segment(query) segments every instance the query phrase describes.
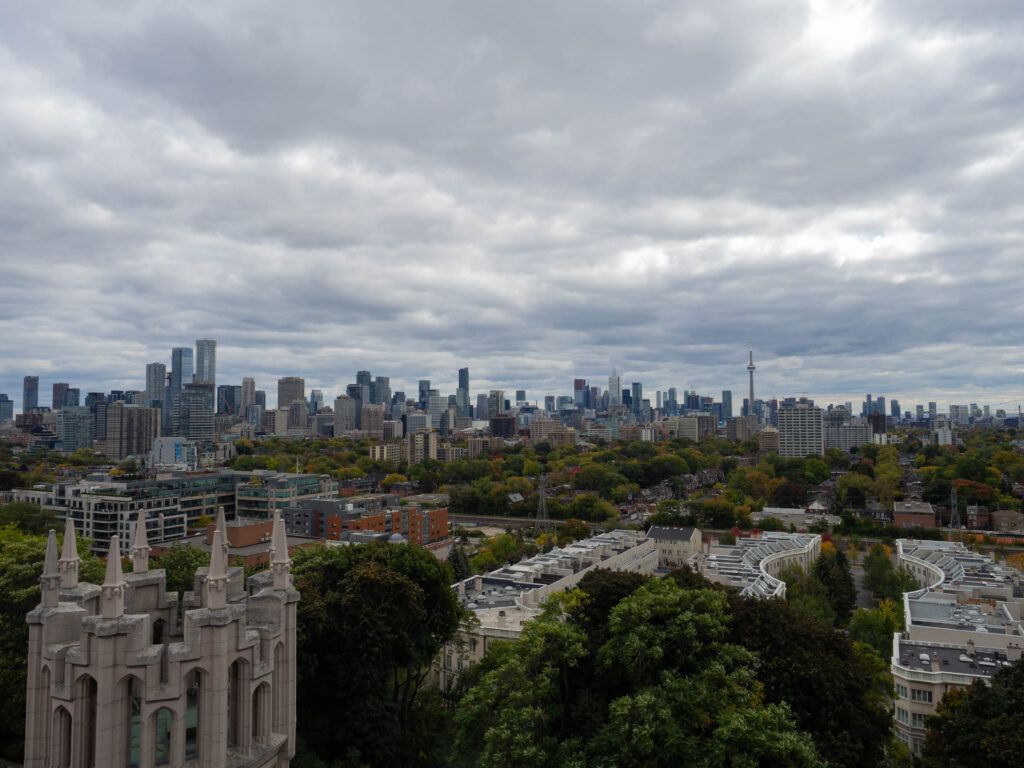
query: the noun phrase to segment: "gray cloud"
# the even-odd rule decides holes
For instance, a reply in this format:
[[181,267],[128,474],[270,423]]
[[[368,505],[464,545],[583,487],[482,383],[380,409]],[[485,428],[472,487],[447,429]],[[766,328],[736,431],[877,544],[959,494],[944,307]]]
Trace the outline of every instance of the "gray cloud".
[[200,337],[217,337],[220,381],[251,375],[272,393],[277,376],[299,374],[332,396],[365,367],[411,393],[421,376],[453,390],[457,367],[470,365],[474,388],[526,388],[534,397],[567,391],[578,374],[603,385],[612,365],[647,388],[745,389],[745,343],[755,343],[759,394],[801,394],[838,401],[885,393],[903,401],[1019,401],[1024,356],[1018,350],[1024,139],[1024,14],[1012,4],[811,2],[734,1],[703,6],[667,3],[447,4],[263,3],[52,3],[15,6],[0,31],[0,388],[20,403],[22,375],[39,374],[44,395],[51,380],[70,380],[84,390],[142,386],[143,366]]

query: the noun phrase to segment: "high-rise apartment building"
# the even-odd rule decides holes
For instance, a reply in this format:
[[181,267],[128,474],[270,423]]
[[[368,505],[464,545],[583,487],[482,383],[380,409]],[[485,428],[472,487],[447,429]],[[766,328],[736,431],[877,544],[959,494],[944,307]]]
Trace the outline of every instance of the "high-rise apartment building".
[[457,414],[460,416],[470,416],[469,370],[468,367],[459,369],[458,374],[458,387],[456,391],[456,402]]
[[216,341],[212,339],[200,339],[196,341],[196,370],[195,381],[212,384],[216,384]]
[[23,382],[22,413],[27,413],[32,410],[38,408],[38,396],[39,376],[25,376]]
[[172,358],[169,399],[180,393],[183,385],[193,381],[194,370],[193,351],[190,347],[178,347],[172,349]]
[[358,410],[360,406],[358,401],[346,395],[339,395],[334,402],[334,433],[337,437],[344,433],[357,429],[357,423],[359,419]]
[[12,399],[6,394],[0,394],[0,423],[14,419],[14,404]]
[[277,405],[278,409],[288,409],[294,400],[301,400],[305,403],[305,383],[303,378],[297,377],[283,377],[278,380],[278,401]]
[[823,417],[821,408],[801,403],[792,406],[779,408],[778,413],[779,455],[786,458],[800,458],[810,455],[824,455]]
[[175,434],[208,446],[213,442],[215,434],[215,417],[213,405],[214,399],[213,385],[205,382],[190,382],[183,385],[182,390],[175,398],[174,407],[174,428]]
[[240,413],[243,415],[247,414],[249,406],[255,404],[256,400],[256,391],[254,379],[251,377],[244,377],[242,380],[241,390]]
[[52,385],[52,403],[51,407],[54,411],[58,410],[64,406],[64,395],[71,386],[65,382],[59,382]]
[[428,458],[433,459],[437,459],[437,433],[426,429],[418,429],[407,436],[408,443],[409,463],[414,464],[419,463]]
[[151,451],[154,441],[160,437],[160,409],[134,405],[126,405],[122,402],[117,402],[106,408],[105,455],[112,461],[122,461],[130,456],[147,454]]
[[90,408],[74,406],[61,408],[56,411],[57,420],[56,424],[62,452],[71,453],[82,448],[91,448],[95,438],[94,417]]
[[102,440],[106,441],[106,416],[107,410],[110,404],[103,396],[96,398],[87,398],[86,407],[88,407],[93,415],[94,425],[94,439],[98,441]]
[[491,390],[487,399],[487,418],[491,419],[500,414],[505,413],[504,402],[504,390]]
[[167,381],[166,365],[159,362],[154,362],[146,365],[146,387],[145,404],[153,407],[155,403],[159,403],[161,408],[165,398]]

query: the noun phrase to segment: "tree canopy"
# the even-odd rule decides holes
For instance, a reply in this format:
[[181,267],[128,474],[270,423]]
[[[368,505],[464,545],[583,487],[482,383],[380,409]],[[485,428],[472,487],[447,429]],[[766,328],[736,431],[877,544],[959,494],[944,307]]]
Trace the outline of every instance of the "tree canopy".
[[426,708],[418,706],[423,682],[443,643],[453,638],[465,615],[451,587],[452,571],[424,548],[406,544],[373,544],[350,547],[316,547],[299,550],[294,557],[292,572],[302,598],[298,610],[298,716],[304,738],[312,752],[323,757],[351,754],[352,764],[409,765],[423,742],[410,735],[424,732],[423,723],[431,715]]
[[809,735],[798,730],[785,703],[765,703],[763,687],[755,675],[755,656],[728,640],[729,611],[725,593],[715,590],[683,588],[673,580],[647,580],[637,587],[635,576],[627,574],[621,579],[605,575],[591,582],[603,606],[624,594],[609,610],[588,608],[590,597],[584,590],[577,601],[569,597],[569,621],[561,621],[553,611],[527,625],[518,641],[496,650],[456,708],[456,761],[472,766],[758,766],[824,766]]

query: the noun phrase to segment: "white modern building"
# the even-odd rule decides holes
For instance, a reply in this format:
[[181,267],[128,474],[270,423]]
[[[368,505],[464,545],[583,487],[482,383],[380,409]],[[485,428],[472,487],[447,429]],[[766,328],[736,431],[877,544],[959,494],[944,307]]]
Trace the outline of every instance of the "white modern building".
[[809,455],[824,455],[824,434],[821,408],[803,403],[798,403],[791,407],[781,407],[778,412],[779,455],[786,458],[800,458]]
[[925,722],[949,690],[968,687],[977,680],[989,680],[995,672],[1019,659],[1024,645],[1024,597],[1021,574],[968,549],[958,542],[897,540],[898,564],[910,570],[923,588],[904,594],[905,631],[894,633],[891,668],[897,694],[894,710],[894,733],[916,754],[920,753],[926,735]]
[[785,565],[796,564],[808,572],[820,553],[821,539],[820,535],[776,532],[765,532],[756,537],[738,539],[734,545],[715,544],[697,559],[697,569],[708,580],[736,588],[745,596],[770,597],[785,597],[786,584],[776,576]]
[[657,544],[640,532],[629,530],[615,530],[553,550],[453,585],[462,603],[473,612],[479,623],[473,630],[461,632],[458,638],[445,646],[438,660],[438,682],[442,689],[448,688],[462,670],[480,661],[494,641],[518,639],[524,624],[539,615],[541,603],[550,595],[573,588],[589,571],[597,569],[653,574],[659,561]]

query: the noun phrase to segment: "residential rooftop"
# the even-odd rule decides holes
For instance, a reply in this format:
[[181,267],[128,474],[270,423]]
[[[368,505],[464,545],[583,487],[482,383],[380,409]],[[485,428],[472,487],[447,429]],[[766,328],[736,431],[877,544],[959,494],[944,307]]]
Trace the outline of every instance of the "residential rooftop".
[[898,643],[899,655],[894,661],[902,668],[924,672],[938,671],[982,677],[989,677],[1002,667],[1011,666],[1013,662],[1005,649],[983,648],[975,648],[971,654],[965,647],[933,643],[909,642],[900,638]]

